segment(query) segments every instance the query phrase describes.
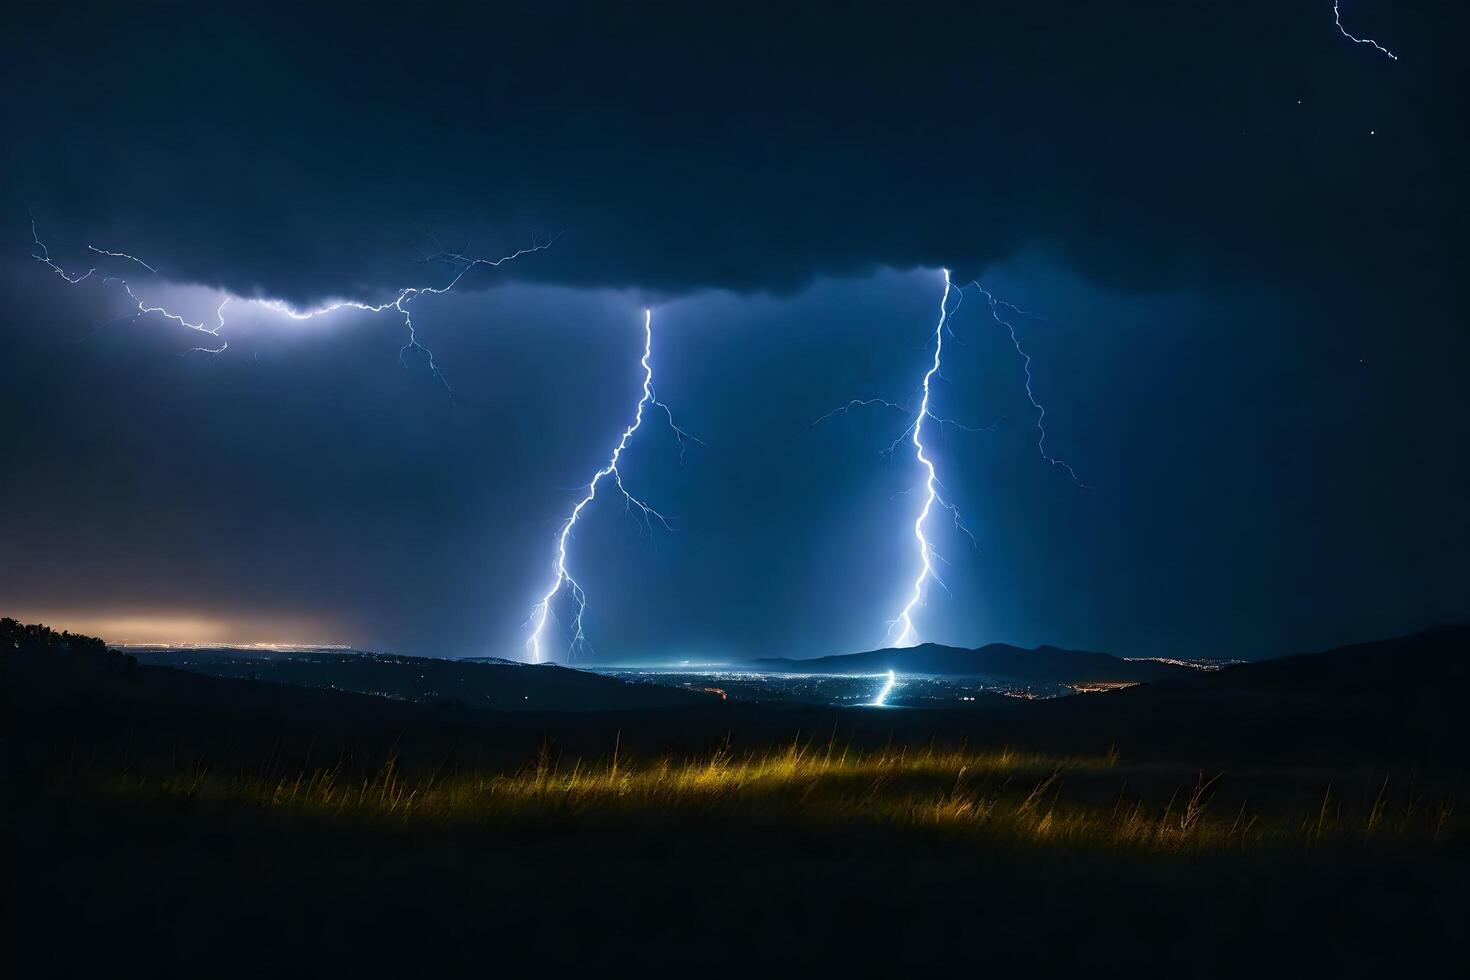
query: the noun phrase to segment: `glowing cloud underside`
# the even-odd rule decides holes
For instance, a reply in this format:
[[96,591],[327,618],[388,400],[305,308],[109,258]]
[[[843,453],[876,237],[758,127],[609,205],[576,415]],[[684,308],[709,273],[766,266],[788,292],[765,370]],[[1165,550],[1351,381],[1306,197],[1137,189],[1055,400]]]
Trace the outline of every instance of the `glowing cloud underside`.
[[[224,308],[232,302],[249,304],[293,320],[307,320],[347,308],[372,313],[392,311],[400,315],[409,337],[399,353],[399,361],[406,366],[406,356],[415,350],[422,353],[434,378],[451,390],[430,349],[418,341],[410,305],[420,295],[441,295],[454,289],[471,269],[482,266],[493,268],[518,257],[549,248],[553,242],[538,243],[496,259],[473,258],[444,248],[427,259],[448,265],[454,274],[442,285],[405,287],[381,304],[354,300],[338,300],[313,308],[300,308],[278,299],[244,298],[225,293],[216,309],[215,326],[195,321],[139,298],[128,278],[102,273],[96,265],[81,271],[68,270],[53,259],[32,218],[33,258],[72,286],[94,278],[105,284],[117,283],[136,307],[135,318],[155,313],[185,328],[219,340],[218,346],[194,347],[189,352],[221,354],[230,346],[221,334],[226,325]],[[597,471],[557,533],[553,582],[532,611],[533,630],[527,644],[533,661],[541,662],[545,657],[544,642],[554,602],[564,591],[574,606],[569,622],[572,636],[567,659],[587,644],[582,625],[587,596],[568,570],[568,545],[575,525],[596,496],[599,485],[609,477],[631,513],[635,510],[649,529],[655,521],[670,529],[668,518],[626,490],[619,467],[622,455],[650,408],[661,411],[679,444],[681,464],[685,457],[689,442],[704,443],[678,426],[668,405],[658,399],[653,388],[651,310],[644,310],[643,385],[632,423],[624,430],[607,463]],[[129,253],[86,246],[96,257],[130,263],[157,277],[158,268]]]
[[610,479],[629,510],[635,510],[647,526],[656,520],[668,530],[669,524],[665,516],[629,492],[623,482],[619,467],[623,453],[642,424],[646,410],[653,408],[661,410],[680,444],[681,462],[687,441],[700,441],[678,427],[668,406],[657,399],[653,384],[651,310],[644,310],[644,346],[640,364],[643,370],[641,396],[635,408],[633,420],[625,429],[606,463],[597,470],[557,532],[552,582],[531,612],[532,633],[527,642],[531,662],[540,663],[546,658],[545,636],[552,614],[552,603],[564,593],[571,603],[572,611],[567,623],[571,637],[568,649],[568,660],[587,645],[583,624],[586,602],[585,592],[568,570],[568,545],[574,528],[586,509],[596,498],[599,485],[606,479]]
[[[244,298],[225,293],[216,311],[217,325],[207,326],[203,321],[196,323],[163,307],[147,303],[136,294],[130,281],[122,276],[100,274],[96,265],[81,273],[68,271],[51,259],[47,246],[39,239],[34,218],[31,223],[33,238],[32,257],[74,286],[95,276],[104,284],[117,283],[137,308],[134,318],[149,314],[157,314],[186,328],[209,336],[220,342],[218,346],[190,348],[189,353],[222,354],[228,349],[228,343],[221,334],[226,325],[224,310],[232,301],[251,305],[294,320],[307,320],[343,309],[350,309],[373,313],[392,311],[401,316],[409,338],[399,352],[399,362],[407,367],[407,355],[418,351],[426,360],[431,373],[452,395],[452,391],[432,352],[418,340],[409,304],[420,295],[441,295],[454,289],[469,271],[480,266],[494,268],[521,256],[549,248],[552,242],[536,244],[495,259],[471,258],[461,253],[442,249],[429,259],[448,265],[454,274],[443,285],[407,287],[397,290],[392,299],[377,304],[354,300],[336,300],[316,308],[299,308],[278,299]],[[101,249],[88,244],[87,249],[95,256],[132,263],[155,277],[159,275],[158,268],[129,253]]]

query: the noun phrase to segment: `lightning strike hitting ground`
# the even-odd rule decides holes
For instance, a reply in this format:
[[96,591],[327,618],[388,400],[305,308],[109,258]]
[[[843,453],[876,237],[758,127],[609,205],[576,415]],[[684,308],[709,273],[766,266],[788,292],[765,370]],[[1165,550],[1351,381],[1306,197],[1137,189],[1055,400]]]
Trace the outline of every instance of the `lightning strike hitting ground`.
[[885,702],[895,686],[896,678],[895,672],[890,669],[887,673],[885,682],[879,691],[871,705],[877,707],[885,706]]
[[[213,327],[193,322],[163,307],[149,304],[139,298],[126,278],[113,275],[98,276],[102,283],[117,282],[137,308],[136,317],[156,313],[189,329],[210,335],[220,341],[219,347],[196,347],[187,352],[218,354],[228,349],[228,343],[220,334],[225,326],[224,307],[234,300],[268,310],[293,320],[307,320],[346,308],[373,313],[392,310],[401,316],[408,333],[408,342],[399,350],[399,363],[407,367],[407,354],[417,351],[422,353],[432,374],[452,396],[452,390],[430,350],[418,341],[409,303],[420,295],[439,295],[450,292],[471,269],[481,266],[494,268],[523,255],[544,250],[554,244],[554,239],[522,249],[496,259],[471,258],[460,252],[441,251],[430,259],[445,263],[456,271],[450,280],[442,286],[405,287],[397,291],[391,300],[376,304],[354,300],[336,300],[316,308],[301,309],[277,299],[244,298],[225,293],[216,311],[217,325]],[[35,220],[32,216],[33,258],[74,286],[99,272],[96,266],[79,273],[68,272],[51,258],[47,247],[38,237]],[[89,244],[87,250],[97,256],[129,261],[157,276],[156,267],[128,253],[98,248]]]
[[1389,58],[1395,61],[1399,60],[1397,55],[1374,40],[1367,38],[1359,38],[1349,33],[1342,24],[1340,12],[1340,0],[1334,0],[1333,7],[1334,17],[1337,28],[1343,36],[1357,44],[1365,44],[1369,45]]
[[935,554],[925,533],[926,523],[935,503],[950,510],[958,527],[963,527],[958,509],[942,499],[939,493],[940,484],[934,462],[926,455],[923,439],[923,423],[930,415],[931,382],[941,369],[944,333],[949,312],[948,305],[951,288],[950,272],[944,269],[944,287],[936,329],[933,361],[922,380],[922,396],[918,412],[909,430],[917,461],[925,471],[925,499],[914,522],[914,535],[920,560],[920,570],[914,581],[912,595],[891,625],[889,632],[899,629],[898,646],[909,646],[918,642],[912,616],[913,612],[923,599],[926,584],[931,577],[943,586],[934,569]]
[[533,607],[529,622],[534,624],[527,645],[533,664],[544,661],[543,637],[552,614],[552,602],[565,591],[574,609],[568,621],[572,635],[568,649],[568,660],[587,644],[582,622],[586,606],[586,594],[568,569],[568,543],[574,527],[584,511],[596,497],[599,484],[609,476],[628,508],[637,510],[647,526],[655,519],[669,530],[669,524],[664,515],[630,493],[623,483],[619,466],[622,454],[641,425],[646,409],[657,408],[663,412],[680,445],[680,458],[683,462],[687,442],[704,443],[678,427],[668,406],[656,398],[653,385],[651,311],[645,309],[644,348],[640,361],[644,374],[641,397],[636,406],[633,420],[625,429],[606,464],[597,471],[557,532],[552,582],[538,603]]
[[[987,431],[1000,423],[982,427],[966,426],[935,414],[931,407],[931,383],[937,377],[943,379],[941,372],[944,334],[949,330],[947,323],[950,314],[949,301],[952,291],[964,294],[954,289],[949,271],[945,269],[939,316],[934,335],[935,343],[933,360],[919,384],[920,402],[912,420],[882,455],[889,456],[896,453],[906,438],[914,448],[914,456],[924,471],[925,498],[914,523],[914,535],[921,567],[914,581],[912,595],[897,617],[889,622],[888,636],[898,629],[897,646],[908,646],[917,643],[917,635],[913,620],[913,612],[923,600],[926,586],[930,579],[946,588],[933,563],[944,560],[933,548],[926,535],[926,524],[935,504],[951,512],[954,526],[977,545],[974,535],[964,523],[958,508],[941,496],[942,485],[934,463],[926,454],[923,439],[925,420],[941,425],[951,425],[969,432]],[[817,419],[814,425],[839,414],[847,414],[854,408],[876,406],[907,412],[908,407],[886,399],[872,398],[853,400]],[[885,688],[876,704],[888,693]]]
[[[898,452],[905,442],[914,447],[914,457],[925,472],[925,499],[913,526],[921,566],[908,602],[896,618],[889,623],[889,635],[898,630],[897,646],[907,646],[918,642],[913,618],[916,608],[923,603],[926,586],[930,579],[948,590],[935,567],[935,560],[943,561],[926,534],[927,520],[936,504],[952,513],[955,528],[977,545],[976,538],[963,521],[958,507],[943,498],[943,486],[933,460],[927,455],[923,439],[925,421],[970,432],[992,431],[1005,416],[986,426],[969,426],[935,414],[931,404],[932,381],[942,379],[943,340],[946,333],[954,336],[950,324],[963,301],[966,287],[953,285],[948,270],[943,270],[945,283],[939,319],[935,329],[934,358],[916,391],[921,395],[919,407],[898,437],[882,453],[886,457]],[[1048,464],[1064,471],[1079,488],[1091,489],[1065,460],[1050,454],[1046,447],[1045,409],[1034,394],[1030,354],[1022,347],[1016,327],[1000,313],[1002,307],[1021,315],[1033,315],[999,299],[975,281],[969,285],[985,296],[992,319],[1007,329],[1012,345],[1022,359],[1027,399],[1037,413],[1037,451]],[[859,408],[880,407],[910,414],[909,406],[883,398],[852,399],[815,420],[812,426]],[[958,297],[951,309],[949,302],[951,295]]]

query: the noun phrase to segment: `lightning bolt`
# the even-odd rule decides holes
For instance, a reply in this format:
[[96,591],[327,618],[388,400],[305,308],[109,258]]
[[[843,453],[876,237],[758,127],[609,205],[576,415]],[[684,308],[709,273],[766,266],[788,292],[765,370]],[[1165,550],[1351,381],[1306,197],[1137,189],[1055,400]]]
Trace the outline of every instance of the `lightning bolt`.
[[[219,347],[192,347],[187,353],[221,354],[228,349],[228,342],[220,335],[225,326],[224,307],[234,301],[266,310],[293,320],[304,321],[347,308],[372,313],[395,312],[401,317],[407,333],[407,341],[399,350],[398,361],[406,368],[408,355],[417,351],[425,357],[432,376],[442,384],[451,397],[453,393],[431,350],[418,340],[410,303],[421,295],[441,295],[452,291],[471,269],[483,266],[493,268],[525,255],[549,248],[555,242],[554,238],[494,259],[472,258],[464,254],[443,249],[429,259],[450,265],[455,274],[440,286],[412,286],[399,289],[386,302],[374,303],[358,300],[335,300],[315,308],[298,308],[282,300],[261,298],[243,298],[226,292],[216,311],[217,324],[213,327],[194,322],[161,306],[151,305],[137,295],[127,278],[109,275],[98,276],[103,283],[117,282],[136,308],[134,319],[149,314],[157,314],[188,329],[209,335],[219,341]],[[32,257],[74,286],[99,272],[95,265],[84,272],[70,272],[53,260],[45,243],[39,239],[35,218],[32,214],[31,227],[33,238]],[[98,257],[127,260],[157,276],[156,267],[129,253],[98,248],[89,244],[87,250]]]
[[1397,55],[1373,39],[1356,37],[1347,31],[1341,22],[1340,9],[1340,0],[1334,0],[1333,7],[1334,17],[1337,28],[1342,35],[1355,43],[1369,45],[1389,58],[1395,61],[1399,60]]
[[1028,400],[1037,413],[1036,426],[1038,434],[1037,449],[1042,459],[1052,466],[1064,470],[1077,486],[1084,489],[1092,489],[1078,475],[1073,467],[1064,460],[1049,454],[1046,448],[1047,432],[1045,426],[1046,409],[1038,400],[1033,392],[1032,358],[1022,346],[1014,324],[1000,315],[1000,308],[1004,307],[1018,314],[1030,316],[1028,312],[998,299],[977,281],[973,281],[970,285],[981,293],[986,299],[993,319],[1007,330],[1013,346],[1022,360],[1025,379],[1024,388]]
[[665,516],[629,491],[623,482],[619,467],[623,453],[642,424],[646,412],[652,408],[662,411],[680,446],[680,459],[682,463],[688,442],[705,443],[678,427],[668,406],[657,398],[653,387],[651,309],[644,309],[644,347],[640,362],[643,372],[641,396],[635,408],[633,420],[624,430],[606,463],[597,470],[557,532],[552,583],[533,608],[528,622],[533,624],[527,647],[533,664],[544,660],[543,638],[552,614],[552,603],[565,592],[574,609],[568,621],[572,636],[568,650],[568,659],[587,644],[582,622],[587,602],[585,592],[568,569],[568,544],[574,528],[584,512],[596,498],[599,485],[608,478],[623,499],[626,508],[639,514],[649,529],[655,519],[667,529],[671,528]]
[[[316,307],[297,307],[281,299],[239,297],[225,292],[217,309],[215,326],[194,322],[162,306],[153,305],[139,297],[128,280],[120,276],[99,275],[96,265],[83,271],[70,271],[52,259],[47,245],[39,238],[36,221],[32,214],[32,257],[73,286],[95,276],[103,283],[117,282],[136,308],[135,318],[153,313],[219,340],[218,347],[194,347],[189,352],[220,354],[229,348],[221,333],[226,325],[224,310],[232,301],[245,303],[293,320],[304,321],[347,308],[376,314],[392,310],[401,317],[409,338],[399,352],[399,362],[407,367],[407,356],[416,350],[423,353],[433,376],[452,394],[452,390],[429,349],[418,340],[410,303],[422,295],[445,295],[456,287],[471,270],[481,266],[494,268],[519,257],[551,247],[556,238],[490,260],[442,248],[428,259],[448,264],[455,272],[443,285],[404,287],[380,304],[359,300],[334,300]],[[565,591],[573,603],[571,651],[586,646],[583,622],[587,595],[568,570],[568,546],[575,524],[596,496],[599,485],[609,477],[630,511],[635,511],[651,531],[654,521],[672,529],[666,516],[630,492],[624,484],[619,466],[622,455],[649,410],[662,412],[679,445],[679,462],[684,463],[690,443],[705,444],[678,425],[670,408],[656,396],[653,384],[651,310],[645,310],[642,393],[632,423],[625,429],[608,462],[594,474],[584,493],[558,530],[553,583],[532,612],[534,628],[528,642],[534,662],[543,660],[543,638],[556,598]],[[156,276],[159,268],[131,254],[87,245],[88,251],[98,257],[128,261]]]
[[[971,427],[936,415],[931,408],[932,383],[936,377],[942,379],[943,342],[952,312],[949,305],[951,293],[957,294],[962,302],[963,292],[952,285],[949,270],[943,269],[944,287],[934,337],[934,354],[917,390],[920,395],[919,405],[910,422],[882,455],[890,456],[898,452],[905,440],[912,445],[915,459],[924,472],[924,500],[912,526],[921,566],[912,586],[912,596],[896,617],[889,622],[888,635],[898,631],[897,646],[909,646],[918,642],[912,614],[923,601],[926,586],[931,579],[947,590],[935,567],[935,562],[944,560],[934,549],[926,534],[926,525],[936,505],[952,513],[954,527],[976,544],[975,536],[964,523],[959,509],[942,495],[943,485],[934,462],[926,453],[924,438],[924,424],[927,419],[940,426],[951,425],[969,432],[987,431],[999,424],[999,420],[989,426]],[[908,413],[907,405],[881,398],[853,399],[817,419],[814,425],[840,414],[845,415],[857,408],[876,406]],[[885,688],[875,703],[880,705],[889,688]]]
[[898,646],[910,646],[918,641],[912,617],[913,612],[923,599],[927,582],[931,578],[943,585],[934,568],[934,562],[937,557],[926,535],[925,526],[936,503],[952,512],[957,527],[965,530],[959,510],[940,496],[941,485],[935,464],[926,454],[923,439],[924,421],[930,417],[931,387],[933,379],[940,374],[946,323],[950,312],[948,304],[952,288],[949,270],[943,269],[944,286],[936,328],[933,360],[921,381],[922,396],[917,414],[908,430],[914,450],[915,458],[925,472],[925,498],[912,526],[920,561],[920,569],[914,581],[910,599],[890,625],[889,633],[899,630],[897,641]]
[[[232,298],[227,294],[216,309],[217,326],[207,327],[203,322],[195,323],[162,307],[148,305],[134,293],[130,283],[125,279],[113,276],[103,276],[99,279],[104,283],[118,282],[125,293],[137,308],[135,318],[152,313],[156,313],[179,324],[185,328],[212,336],[220,341],[220,347],[195,347],[187,351],[215,354],[221,353],[228,348],[228,343],[218,336],[225,324],[223,310]],[[74,285],[81,283],[97,273],[97,267],[88,268],[85,272],[69,272],[51,258],[47,246],[39,239],[34,216],[32,216],[31,227],[33,238],[32,258],[44,265],[68,283]],[[129,254],[99,249],[88,244],[88,250],[100,256],[128,259],[156,274],[156,268]]]
[[[936,414],[932,408],[933,380],[945,380],[942,370],[945,335],[954,336],[950,323],[962,304],[966,288],[973,288],[985,297],[992,318],[1007,330],[1012,345],[1022,359],[1027,399],[1036,411],[1037,447],[1040,457],[1053,467],[1063,470],[1079,488],[1090,489],[1070,464],[1046,451],[1045,408],[1034,393],[1030,354],[1023,347],[1014,324],[1002,314],[1002,308],[1021,315],[1033,315],[998,298],[976,280],[964,288],[953,283],[949,271],[943,269],[944,289],[934,333],[933,357],[916,391],[920,394],[919,406],[899,436],[882,452],[885,457],[894,455],[907,444],[913,447],[913,457],[924,473],[924,498],[912,527],[920,564],[908,601],[896,617],[889,621],[888,636],[897,631],[897,646],[909,646],[919,641],[914,621],[915,610],[922,605],[930,580],[949,591],[935,565],[944,560],[927,537],[928,520],[937,506],[951,513],[954,528],[967,536],[973,546],[979,543],[964,522],[958,507],[945,498],[943,482],[924,442],[926,421],[941,427],[950,426],[969,432],[992,431],[1005,416],[986,426],[969,426]],[[909,404],[882,398],[853,399],[813,421],[812,426],[860,408],[878,407],[910,414]],[[957,297],[951,308],[951,296]]]
[[886,674],[886,680],[873,701],[871,702],[871,706],[880,707],[884,706],[887,698],[891,693],[896,683],[896,676],[894,671],[890,669]]

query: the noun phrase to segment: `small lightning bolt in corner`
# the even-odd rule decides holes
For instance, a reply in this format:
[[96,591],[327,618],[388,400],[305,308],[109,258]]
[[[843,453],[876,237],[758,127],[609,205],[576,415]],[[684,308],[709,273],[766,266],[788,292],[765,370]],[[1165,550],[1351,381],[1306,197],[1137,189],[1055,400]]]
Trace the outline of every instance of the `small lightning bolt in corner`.
[[[450,292],[473,269],[481,266],[494,268],[522,256],[549,248],[557,239],[551,238],[494,259],[472,258],[459,251],[442,250],[431,258],[450,267],[454,274],[444,285],[404,287],[395,292],[392,299],[378,304],[357,300],[336,300],[315,308],[298,308],[282,300],[265,298],[244,298],[225,293],[216,311],[217,324],[212,327],[192,322],[162,306],[150,305],[138,296],[127,279],[117,276],[99,276],[103,283],[117,282],[137,308],[134,318],[149,314],[157,314],[192,330],[210,335],[220,341],[219,347],[194,347],[185,353],[220,354],[229,348],[221,333],[225,324],[224,307],[234,301],[264,309],[292,320],[307,320],[343,309],[350,309],[372,313],[395,312],[401,317],[408,334],[407,342],[400,348],[398,360],[406,368],[408,355],[418,351],[425,357],[432,376],[442,384],[452,399],[453,393],[431,350],[419,341],[409,304],[420,295],[440,295]],[[75,286],[98,272],[95,266],[84,272],[69,272],[51,259],[47,246],[38,238],[35,217],[31,215],[31,227],[33,238],[32,257]],[[158,268],[130,253],[99,248],[89,244],[87,250],[98,257],[126,260],[157,276]]]
[[570,572],[568,565],[568,544],[574,528],[585,510],[596,498],[599,485],[609,478],[629,509],[637,511],[649,529],[655,520],[668,529],[672,529],[667,518],[628,490],[623,482],[620,467],[623,453],[642,424],[645,412],[652,408],[662,411],[679,445],[681,463],[689,442],[705,444],[678,426],[668,405],[658,399],[653,386],[651,309],[644,309],[644,346],[640,362],[643,372],[641,396],[636,405],[632,421],[623,431],[607,462],[596,472],[557,531],[551,583],[539,601],[534,605],[529,620],[533,630],[526,644],[532,663],[542,663],[546,656],[544,637],[553,612],[552,605],[564,592],[571,603],[572,611],[567,621],[571,635],[567,654],[569,662],[577,652],[587,647],[583,623],[587,601],[585,592]]
[[1340,0],[1334,0],[1333,7],[1334,17],[1337,28],[1342,35],[1355,43],[1368,45],[1395,61],[1399,60],[1397,55],[1373,39],[1357,37],[1347,31],[1341,22],[1340,5]]
[[1024,388],[1029,402],[1036,411],[1037,449],[1042,459],[1055,468],[1063,470],[1080,489],[1093,489],[1083,481],[1072,466],[1064,460],[1049,453],[1046,447],[1047,432],[1045,425],[1046,409],[1033,392],[1032,357],[1022,346],[1016,328],[1012,322],[1000,314],[1002,306],[1021,315],[1032,315],[1012,304],[999,300],[976,280],[969,284],[981,293],[986,299],[993,319],[1007,330],[1013,346],[1022,360],[1025,379]]

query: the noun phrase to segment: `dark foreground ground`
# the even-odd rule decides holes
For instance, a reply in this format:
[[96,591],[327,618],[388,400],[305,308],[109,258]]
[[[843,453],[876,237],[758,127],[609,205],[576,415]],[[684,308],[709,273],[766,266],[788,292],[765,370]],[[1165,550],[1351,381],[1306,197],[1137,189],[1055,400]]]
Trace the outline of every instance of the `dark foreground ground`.
[[1467,748],[1460,706],[1466,636],[1454,630],[1327,662],[1218,674],[1191,688],[1144,688],[1037,703],[997,699],[965,712],[777,710],[731,704],[599,714],[503,715],[191,675],[159,668],[108,669],[35,661],[0,666],[0,839],[3,843],[3,975],[314,976],[438,977],[455,974],[750,975],[1443,975],[1459,969],[1470,852],[1455,798]]

